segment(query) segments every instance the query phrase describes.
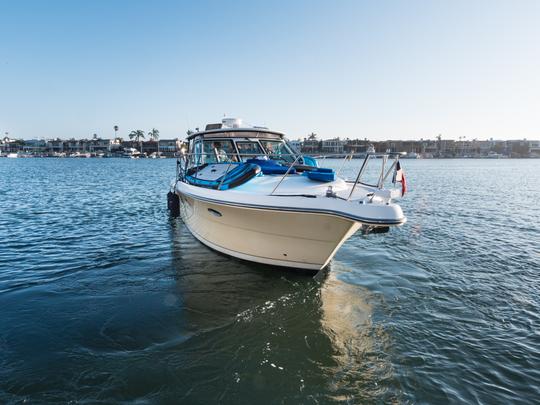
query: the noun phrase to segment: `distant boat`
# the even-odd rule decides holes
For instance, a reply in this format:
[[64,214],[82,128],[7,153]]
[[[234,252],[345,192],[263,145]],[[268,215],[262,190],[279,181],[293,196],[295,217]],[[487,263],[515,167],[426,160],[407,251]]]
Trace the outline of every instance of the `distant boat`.
[[408,153],[406,152],[401,152],[401,157],[407,159],[418,159],[422,158],[421,154],[416,153],[415,151],[412,151]]
[[151,154],[147,157],[154,159],[167,158],[159,153],[155,152]]
[[10,158],[18,158],[19,156],[19,154],[17,153],[10,153],[5,157]]
[[500,159],[505,157],[504,155],[491,151],[490,151],[486,157],[486,158],[491,159]]
[[133,148],[126,148],[123,153],[123,157],[128,158],[137,159],[140,157],[140,153],[137,149]]

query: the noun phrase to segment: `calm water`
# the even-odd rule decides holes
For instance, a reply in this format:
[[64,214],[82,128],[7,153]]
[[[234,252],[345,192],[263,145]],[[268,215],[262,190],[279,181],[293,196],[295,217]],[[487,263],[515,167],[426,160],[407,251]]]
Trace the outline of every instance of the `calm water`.
[[180,221],[168,218],[165,196],[175,169],[175,160],[67,159],[0,159],[0,402],[141,403],[439,403],[539,403],[540,399],[540,160],[431,160],[403,161],[411,190],[402,204],[410,222],[384,235],[354,236],[340,249],[327,274],[309,275],[234,260],[209,250],[192,237]]

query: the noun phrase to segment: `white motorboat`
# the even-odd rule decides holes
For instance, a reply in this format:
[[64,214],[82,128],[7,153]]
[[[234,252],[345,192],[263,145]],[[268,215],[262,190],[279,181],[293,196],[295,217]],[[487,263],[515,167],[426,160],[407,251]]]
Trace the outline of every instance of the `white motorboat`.
[[[218,251],[241,259],[273,265],[318,270],[326,266],[344,242],[357,231],[387,231],[389,227],[402,225],[406,220],[401,208],[393,201],[405,191],[401,188],[384,189],[384,184],[393,178],[404,182],[397,155],[368,153],[353,180],[346,180],[332,169],[319,167],[315,158],[294,153],[282,133],[259,127],[245,127],[238,119],[223,119],[223,123],[207,125],[205,130],[187,136],[188,150],[178,159],[176,180],[169,195],[169,207],[173,212],[177,210],[190,232],[204,244]],[[363,178],[369,163],[380,163],[376,184],[368,184]],[[352,156],[348,156],[341,163],[350,163]]]
[[411,159],[421,159],[422,156],[419,154],[413,151],[409,152],[411,153],[404,153],[402,156],[402,158]]
[[141,154],[137,149],[133,148],[126,148],[123,152],[123,153],[122,157],[134,159],[138,159],[139,158]]

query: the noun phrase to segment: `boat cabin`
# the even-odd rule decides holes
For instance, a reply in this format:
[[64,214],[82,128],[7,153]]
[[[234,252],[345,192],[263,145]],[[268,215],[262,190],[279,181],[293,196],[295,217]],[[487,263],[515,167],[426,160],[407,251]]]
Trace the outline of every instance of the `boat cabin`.
[[196,132],[187,137],[189,153],[193,158],[194,166],[215,163],[245,162],[250,159],[270,159],[284,163],[293,163],[297,156],[286,140],[284,134],[261,127],[243,127],[240,119],[223,118],[222,123],[207,125],[204,131]]
[[187,139],[188,143],[188,152],[183,154],[179,167],[178,178],[196,186],[221,190],[226,190],[242,184],[260,175],[277,175],[282,176],[293,175],[305,171],[310,179],[327,182],[335,180],[335,173],[330,169],[320,169],[315,158],[297,154],[287,143],[284,134],[261,127],[243,127],[240,120],[224,118],[220,124],[208,124],[204,131],[200,131],[190,134]]

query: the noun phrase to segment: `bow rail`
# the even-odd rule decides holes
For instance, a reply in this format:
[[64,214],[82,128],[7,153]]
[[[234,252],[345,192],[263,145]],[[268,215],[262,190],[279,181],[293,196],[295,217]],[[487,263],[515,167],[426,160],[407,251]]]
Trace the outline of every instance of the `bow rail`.
[[[182,152],[177,159],[176,175],[177,181],[185,181],[185,177],[190,170],[197,177],[198,170],[197,168],[207,163],[227,163],[229,164],[221,182],[225,177],[233,166],[245,160],[262,157],[276,160],[288,168],[270,194],[273,195],[286,178],[290,175],[292,168],[299,166],[306,171],[307,167],[303,165],[304,158],[308,156],[311,160],[315,156],[303,154],[264,154],[258,155],[233,153],[235,154],[221,154],[217,151],[211,152],[202,152],[194,153]],[[337,176],[355,159],[363,158],[362,162],[353,181],[345,179],[346,182],[353,184],[347,200],[352,197],[356,188],[359,184],[380,189],[384,187],[385,182],[391,173],[395,175],[400,155],[399,153],[386,152],[388,153],[370,153],[356,154],[352,153],[344,155],[342,154],[329,154],[315,157],[323,161],[327,159],[342,159],[336,174]],[[380,170],[376,184],[367,183],[363,177],[370,162],[376,159],[382,159]]]

